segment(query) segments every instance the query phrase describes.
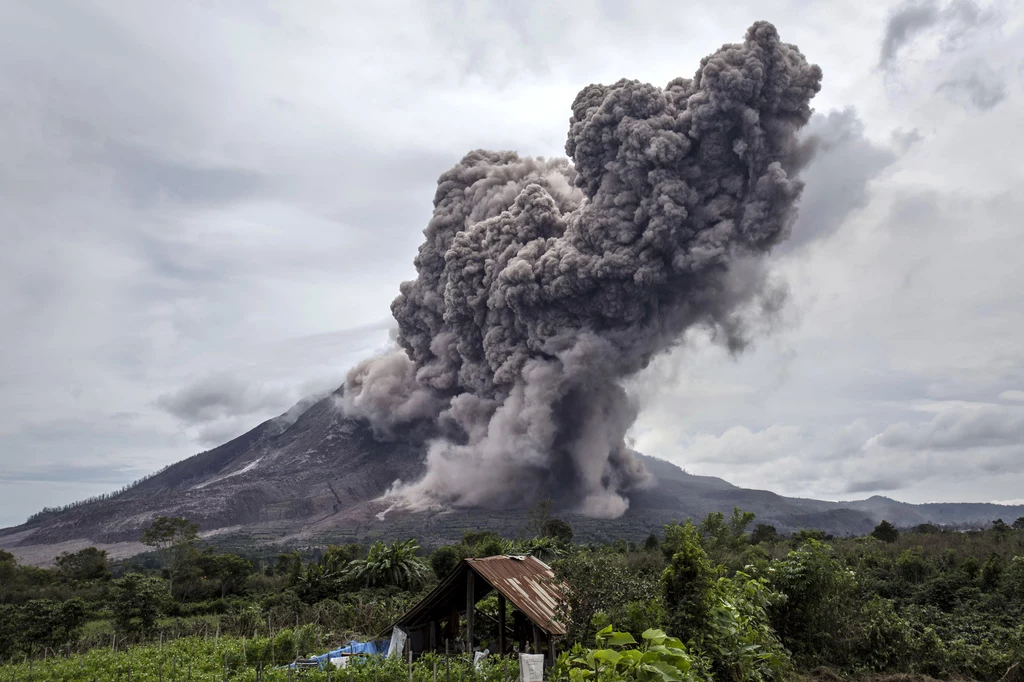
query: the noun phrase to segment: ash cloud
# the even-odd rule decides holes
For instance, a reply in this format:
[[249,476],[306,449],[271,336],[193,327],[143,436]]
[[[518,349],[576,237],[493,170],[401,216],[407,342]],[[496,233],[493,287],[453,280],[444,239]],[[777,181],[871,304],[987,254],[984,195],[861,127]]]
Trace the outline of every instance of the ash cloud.
[[696,327],[706,328],[733,352],[741,351],[762,320],[780,307],[783,290],[773,284],[762,258],[789,235],[803,185],[794,174],[808,159],[796,136],[811,116],[810,100],[820,88],[821,74],[794,46],[781,42],[773,25],[762,21],[750,27],[742,44],[727,44],[703,60],[693,78],[677,78],[663,88],[631,80],[585,87],[573,102],[565,159],[524,158],[511,151],[473,151],[439,178],[433,213],[415,261],[417,279],[403,283],[392,307],[400,353],[364,361],[350,373],[341,403],[348,414],[368,419],[383,436],[402,425],[430,427],[426,477],[417,482],[396,485],[390,494],[405,506],[519,506],[548,493],[594,516],[618,517],[628,506],[627,494],[650,479],[624,442],[637,410],[621,384]]

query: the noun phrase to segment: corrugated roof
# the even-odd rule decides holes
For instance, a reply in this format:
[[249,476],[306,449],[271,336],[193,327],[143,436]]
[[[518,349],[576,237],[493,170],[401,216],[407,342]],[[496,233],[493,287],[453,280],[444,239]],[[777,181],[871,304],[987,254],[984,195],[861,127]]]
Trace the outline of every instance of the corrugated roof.
[[[439,582],[437,586],[394,624],[407,627],[420,625],[431,618],[440,616],[439,606],[444,603],[454,603],[461,606],[459,612],[465,611],[465,570],[471,570],[481,579],[504,595],[509,602],[521,611],[544,631],[552,635],[565,635],[565,626],[555,619],[555,613],[562,596],[560,584],[555,581],[553,571],[539,559],[531,556],[498,556],[465,559]],[[478,586],[478,599],[485,595]]]
[[555,580],[554,572],[545,564],[535,557],[491,556],[493,557],[465,559],[466,563],[534,622],[549,634],[565,635],[565,626],[555,619],[556,610],[562,597],[560,586]]

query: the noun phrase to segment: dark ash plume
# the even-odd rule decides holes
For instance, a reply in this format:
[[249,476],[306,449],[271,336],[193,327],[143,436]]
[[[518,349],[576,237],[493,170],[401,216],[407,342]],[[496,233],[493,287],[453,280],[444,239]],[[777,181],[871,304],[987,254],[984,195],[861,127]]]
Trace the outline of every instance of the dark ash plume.
[[392,306],[404,355],[368,360],[350,373],[344,404],[351,413],[371,419],[383,434],[399,422],[429,421],[437,431],[429,446],[425,479],[394,489],[399,502],[414,507],[439,505],[499,507],[521,505],[542,494],[553,494],[595,516],[618,516],[629,506],[623,494],[647,482],[647,475],[623,443],[637,411],[620,384],[697,325],[709,329],[734,351],[745,345],[752,314],[779,306],[779,290],[769,286],[760,259],[789,234],[802,184],[791,176],[804,160],[795,135],[811,116],[810,100],[820,88],[821,74],[794,46],[781,42],[774,26],[761,21],[750,28],[743,43],[726,45],[703,60],[693,79],[677,78],[664,89],[630,80],[584,88],[573,103],[566,150],[572,161],[522,158],[512,152],[472,152],[439,179],[433,215],[415,261],[418,277],[404,284]]

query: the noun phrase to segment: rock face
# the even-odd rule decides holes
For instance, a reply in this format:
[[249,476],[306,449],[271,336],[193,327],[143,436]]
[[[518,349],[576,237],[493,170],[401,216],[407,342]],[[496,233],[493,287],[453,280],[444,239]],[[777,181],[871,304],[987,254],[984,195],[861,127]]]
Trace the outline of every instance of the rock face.
[[[423,472],[423,443],[412,441],[379,441],[365,423],[345,418],[335,406],[336,394],[314,402],[306,402],[223,445],[177,463],[113,497],[38,517],[21,526],[0,530],[0,545],[28,563],[46,564],[61,552],[96,544],[117,558],[146,549],[137,542],[144,527],[157,515],[181,515],[199,523],[202,535],[224,545],[335,543],[416,536],[426,547],[458,539],[466,529],[488,528],[511,536],[524,531],[525,510],[498,511],[471,509],[415,514],[391,511],[379,498],[397,479],[414,480]],[[615,521],[593,519],[565,510],[559,511],[582,539],[642,538],[671,520],[702,517],[713,510],[730,513],[734,506],[757,513],[757,523],[771,523],[783,531],[816,527],[835,534],[867,533],[883,517],[897,524],[986,522],[1001,517],[1008,521],[1024,515],[1024,507],[972,504],[911,505],[883,498],[844,503],[788,498],[766,491],[738,488],[719,478],[690,475],[666,461],[641,456],[657,485],[631,496],[629,512]]]

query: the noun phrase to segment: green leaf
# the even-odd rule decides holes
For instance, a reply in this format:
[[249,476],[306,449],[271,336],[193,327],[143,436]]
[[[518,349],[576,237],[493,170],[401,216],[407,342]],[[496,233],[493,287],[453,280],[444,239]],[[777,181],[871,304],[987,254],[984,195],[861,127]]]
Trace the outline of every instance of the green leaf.
[[641,669],[654,675],[659,679],[665,682],[681,682],[682,678],[681,670],[665,662],[659,661],[654,661],[642,664]]
[[606,646],[623,646],[631,644],[636,644],[636,641],[630,633],[620,632],[612,632],[607,638],[605,642]]
[[657,644],[660,644],[667,636],[665,632],[659,629],[649,628],[642,633],[642,638],[645,640],[652,641]]
[[623,658],[622,654],[614,650],[608,649],[603,649],[594,652],[593,657],[598,660],[606,662],[614,666]]

